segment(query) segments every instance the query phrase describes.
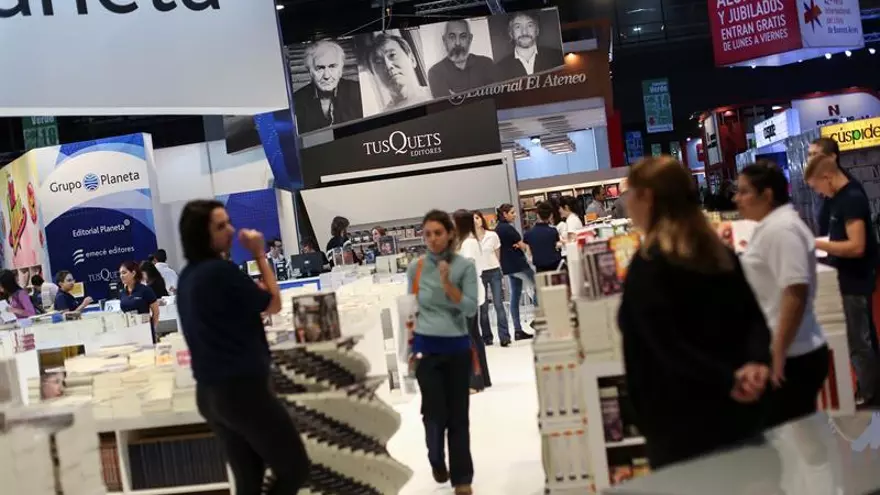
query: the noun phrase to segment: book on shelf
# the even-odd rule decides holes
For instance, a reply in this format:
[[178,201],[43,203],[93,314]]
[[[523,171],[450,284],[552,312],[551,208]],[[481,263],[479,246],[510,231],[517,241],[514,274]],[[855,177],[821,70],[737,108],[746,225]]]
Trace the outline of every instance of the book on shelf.
[[335,292],[313,294],[297,296],[292,298],[292,308],[294,319],[294,328],[299,343],[310,343],[334,340],[341,337],[340,322]]

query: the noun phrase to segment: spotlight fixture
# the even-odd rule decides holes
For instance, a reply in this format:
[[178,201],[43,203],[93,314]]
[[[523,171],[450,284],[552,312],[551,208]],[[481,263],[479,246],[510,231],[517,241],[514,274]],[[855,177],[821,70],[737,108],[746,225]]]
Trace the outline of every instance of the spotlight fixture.
[[804,60],[800,59],[796,62],[798,63],[802,63],[803,61]]
[[876,52],[875,48],[871,47],[873,48],[868,48],[868,50],[869,54],[874,55]]
[[276,10],[279,11],[283,10],[286,7],[282,4],[277,4],[276,6]]
[[774,111],[779,111],[783,109],[783,107],[778,105],[775,105],[770,108]]
[[686,142],[690,142],[692,138],[691,137],[687,137],[686,140]]
[[751,69],[755,69],[756,68],[756,64],[755,66],[754,64],[750,66]]
[[830,60],[832,58],[832,54],[830,53],[825,53],[825,55],[824,55],[826,59]]
[[845,53],[846,57],[851,57],[852,53],[850,50],[847,50],[843,53]]

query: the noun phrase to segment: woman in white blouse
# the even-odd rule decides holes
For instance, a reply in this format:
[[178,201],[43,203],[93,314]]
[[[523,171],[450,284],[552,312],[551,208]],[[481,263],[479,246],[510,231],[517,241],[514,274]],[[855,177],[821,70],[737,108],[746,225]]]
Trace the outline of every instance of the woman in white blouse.
[[[485,269],[485,260],[480,242],[477,238],[474,216],[471,211],[461,209],[454,212],[453,217],[456,228],[456,233],[459,244],[458,254],[474,262],[479,280]],[[476,351],[479,363],[478,370],[476,366],[472,368],[470,388],[474,391],[480,391],[491,385],[485,350],[485,346],[478,327],[477,318],[468,318],[468,327],[471,335],[472,345]],[[480,307],[484,306],[486,297],[484,284],[478,282],[478,303]]]
[[565,220],[565,235],[560,231],[560,236],[564,241],[568,239],[568,234],[574,234],[580,230],[583,229],[584,225],[578,212],[579,208],[578,201],[575,197],[566,196],[561,198],[559,210],[560,216]]
[[758,222],[742,260],[743,269],[773,334],[771,350],[772,360],[772,380],[774,388],[768,426],[773,426],[815,413],[818,394],[829,372],[829,351],[821,328],[814,313],[814,301],[816,289],[816,271],[815,240],[813,234],[790,203],[788,183],[781,169],[773,163],[762,162],[745,167],[739,175],[737,192],[735,198],[739,212],[744,218]]
[[[501,243],[497,234],[491,230],[481,212],[475,210],[473,213],[476,235],[481,247],[484,260],[484,270],[480,277],[485,293],[491,290],[492,302],[496,313],[499,341],[508,343],[511,339],[509,332],[507,314],[504,305],[504,298],[502,286],[503,276],[500,263],[500,253]],[[487,300],[480,308],[480,328],[483,341],[486,346],[493,345],[494,340],[489,317],[489,304]]]

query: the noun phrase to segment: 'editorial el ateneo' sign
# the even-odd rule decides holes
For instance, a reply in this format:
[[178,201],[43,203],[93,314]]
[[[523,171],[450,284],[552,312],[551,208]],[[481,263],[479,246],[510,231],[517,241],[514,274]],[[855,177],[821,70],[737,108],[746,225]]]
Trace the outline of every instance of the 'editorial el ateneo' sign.
[[826,126],[821,129],[821,133],[822,137],[828,137],[837,142],[841,151],[848,151],[880,146],[880,118],[873,118]]
[[302,149],[300,162],[305,188],[312,188],[353,178],[375,180],[384,176],[414,173],[410,166],[437,162],[441,168],[443,161],[500,152],[500,138],[498,130],[496,108],[493,100],[485,99],[357,134],[341,138],[322,144]]

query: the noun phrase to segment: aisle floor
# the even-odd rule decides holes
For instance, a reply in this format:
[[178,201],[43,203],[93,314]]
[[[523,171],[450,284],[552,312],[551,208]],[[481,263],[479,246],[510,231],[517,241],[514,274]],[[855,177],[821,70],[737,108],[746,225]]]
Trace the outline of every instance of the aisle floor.
[[[530,342],[519,342],[505,349],[495,345],[486,349],[493,386],[482,393],[471,396],[470,417],[471,442],[475,468],[474,491],[476,495],[536,495],[544,493],[544,476],[541,461],[541,449],[536,417],[537,405],[532,352]],[[439,485],[433,480],[424,441],[424,430],[419,412],[420,398],[416,397],[409,402],[396,406],[402,417],[401,428],[388,444],[390,454],[414,470],[413,478],[402,490],[401,495],[452,494],[450,485]]]

